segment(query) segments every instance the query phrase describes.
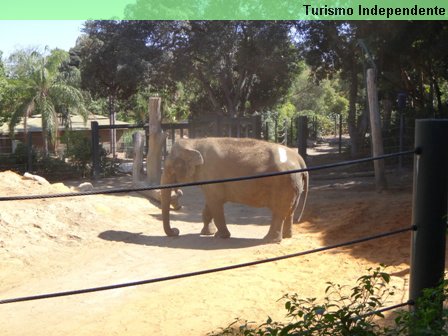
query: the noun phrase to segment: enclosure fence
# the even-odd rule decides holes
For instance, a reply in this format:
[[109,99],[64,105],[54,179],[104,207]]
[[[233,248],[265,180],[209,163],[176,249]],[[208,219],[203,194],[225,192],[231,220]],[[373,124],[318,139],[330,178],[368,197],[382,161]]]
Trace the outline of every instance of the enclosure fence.
[[435,288],[444,277],[448,199],[448,120],[418,120],[416,124],[415,143],[415,149],[391,154],[300,169],[226,179],[222,179],[148,187],[124,188],[96,191],[39,195],[3,196],[0,201],[19,201],[35,199],[86,196],[90,195],[124,193],[157,189],[176,188],[218,183],[233,182],[289,174],[308,172],[362,163],[394,157],[402,157],[415,154],[414,165],[413,208],[412,224],[399,229],[324,247],[261,260],[163,277],[96,287],[19,297],[0,300],[0,304],[6,304],[45,299],[96,292],[173,280],[247,267],[306,255],[352,245],[376,239],[392,236],[411,231],[411,263],[409,299],[405,302],[392,306],[383,308],[378,312],[383,312],[405,306],[413,305],[425,288]]

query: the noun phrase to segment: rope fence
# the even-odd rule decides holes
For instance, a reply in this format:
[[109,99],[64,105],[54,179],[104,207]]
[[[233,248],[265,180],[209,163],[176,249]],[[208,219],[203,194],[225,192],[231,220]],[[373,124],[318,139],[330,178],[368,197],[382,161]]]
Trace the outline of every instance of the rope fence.
[[[416,150],[405,151],[373,157],[341,162],[302,169],[224,179],[146,187],[113,189],[107,190],[59,194],[41,195],[6,196],[0,197],[0,201],[10,201],[95,195],[102,194],[109,194],[171,188],[177,188],[255,179],[290,174],[308,172],[368,162],[413,154],[419,155],[416,161],[414,188],[414,192],[429,181],[429,187],[425,187],[421,195],[414,195],[414,202],[418,202],[419,198],[427,200],[429,194],[439,198],[443,201],[432,203],[442,204],[440,208],[418,209],[411,225],[400,229],[314,249],[281,256],[238,264],[163,277],[111,285],[74,290],[19,297],[0,300],[0,304],[6,304],[83,294],[168,281],[248,267],[302,256],[348,246],[412,231],[419,231],[419,235],[413,237],[413,250],[411,264],[411,282],[410,297],[408,301],[380,309],[372,314],[384,312],[413,304],[424,288],[435,287],[443,276],[444,270],[445,240],[445,231],[439,232],[432,229],[429,235],[422,217],[434,218],[434,214],[442,214],[441,218],[446,215],[446,208],[447,194],[446,186],[442,186],[436,191],[432,190],[431,186],[445,183],[440,183],[440,179],[447,182],[446,172],[448,168],[448,155],[441,157],[433,148],[448,148],[448,141],[446,134],[448,127],[448,120],[437,123],[431,120],[427,122],[417,122],[416,141]],[[440,254],[436,256],[431,250],[438,250],[437,246],[442,244],[443,241],[443,258]],[[416,245],[424,246],[429,243],[430,247],[415,250]],[[446,218],[443,223],[443,230],[446,230]],[[428,207],[425,202],[421,204],[416,206]],[[432,277],[428,281],[428,271]],[[434,258],[443,259],[434,262]],[[428,263],[432,269],[427,270]],[[428,179],[422,181],[422,177]],[[419,275],[413,274],[419,271]]]
[[[368,241],[387,237],[411,231],[416,229],[414,225],[389,232],[382,233],[349,241],[291,254],[244,263],[209,269],[174,275],[117,284],[73,290],[19,297],[0,300],[0,305],[69,296],[85,294],[156,283],[187,278],[253,266],[297,257],[362,243]],[[340,162],[301,169],[232,178],[194,182],[145,187],[127,188],[121,188],[105,190],[74,193],[65,193],[41,195],[34,195],[12,196],[0,197],[0,201],[12,201],[51,198],[56,198],[105,194],[125,193],[149,190],[172,188],[178,188],[218,183],[232,182],[277,176],[298,173],[308,172],[339,167],[351,165],[394,157],[409,155],[419,151],[414,150],[411,150],[402,152],[367,158]],[[393,306],[382,308],[379,312],[383,312],[408,305],[410,301]]]

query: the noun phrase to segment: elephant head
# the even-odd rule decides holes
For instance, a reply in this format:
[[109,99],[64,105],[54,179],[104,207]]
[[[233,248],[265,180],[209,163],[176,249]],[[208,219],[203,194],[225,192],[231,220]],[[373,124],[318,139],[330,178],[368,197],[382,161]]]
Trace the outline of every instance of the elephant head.
[[[171,152],[165,161],[164,168],[161,179],[161,185],[191,182],[195,180],[195,174],[197,167],[203,164],[204,162],[202,154],[197,149],[187,148],[181,140],[173,145]],[[164,230],[167,236],[178,236],[180,231],[176,228],[171,228],[170,223],[170,210],[171,188],[167,188],[161,190],[161,200],[163,224]]]

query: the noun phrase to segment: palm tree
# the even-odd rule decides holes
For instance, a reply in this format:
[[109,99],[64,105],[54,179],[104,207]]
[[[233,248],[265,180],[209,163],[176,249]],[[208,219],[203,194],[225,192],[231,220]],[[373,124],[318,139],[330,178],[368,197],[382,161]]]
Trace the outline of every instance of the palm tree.
[[48,156],[50,144],[55,144],[57,137],[57,133],[59,126],[58,115],[64,112],[68,113],[72,112],[81,114],[87,122],[87,112],[84,105],[84,100],[82,92],[74,85],[73,80],[70,76],[63,76],[60,71],[61,66],[63,62],[68,60],[68,53],[62,50],[54,49],[50,54],[46,56],[36,51],[18,51],[10,57],[11,78],[15,83],[14,87],[19,93],[14,105],[11,106],[12,114],[9,125],[11,135],[13,132],[14,128],[23,117],[24,119],[25,134],[27,131],[27,118],[32,115],[40,114],[42,119],[42,130],[44,149],[44,155]]

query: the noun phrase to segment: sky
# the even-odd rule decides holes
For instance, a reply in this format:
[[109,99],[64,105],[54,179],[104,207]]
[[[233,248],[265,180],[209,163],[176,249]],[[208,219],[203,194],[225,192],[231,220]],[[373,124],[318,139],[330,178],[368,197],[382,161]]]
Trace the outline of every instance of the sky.
[[32,47],[38,47],[42,52],[47,45],[50,49],[59,48],[67,51],[74,46],[79,35],[81,35],[81,29],[85,21],[76,20],[0,20],[0,49],[3,53],[3,59],[7,58],[11,53],[17,49]]

